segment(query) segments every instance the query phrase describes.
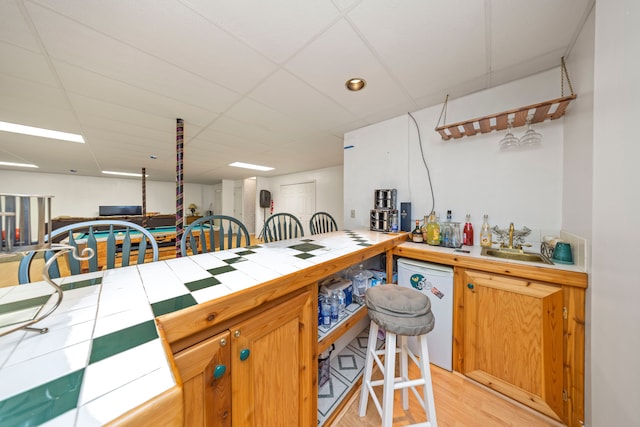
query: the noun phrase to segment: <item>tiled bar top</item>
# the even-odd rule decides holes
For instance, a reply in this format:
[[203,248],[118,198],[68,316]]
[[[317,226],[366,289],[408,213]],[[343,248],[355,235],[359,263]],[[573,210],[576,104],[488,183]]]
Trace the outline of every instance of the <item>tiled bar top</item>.
[[[72,426],[102,426],[177,385],[170,366],[170,355],[166,354],[154,318],[200,304],[310,268],[373,245],[391,240],[398,236],[365,230],[345,231],[326,234],[182,258],[62,278],[59,283],[64,288],[64,298],[60,307],[48,317],[34,326],[50,328],[47,334],[21,330],[0,338],[0,424],[4,427],[23,425]],[[53,293],[52,288],[43,282],[0,289],[0,319],[21,308],[27,314]],[[50,301],[42,308],[47,311]]]

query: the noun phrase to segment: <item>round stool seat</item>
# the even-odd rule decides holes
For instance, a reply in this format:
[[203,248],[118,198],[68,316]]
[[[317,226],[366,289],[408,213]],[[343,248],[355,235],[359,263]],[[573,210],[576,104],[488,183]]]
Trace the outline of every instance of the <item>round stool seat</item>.
[[429,298],[421,292],[411,288],[388,284],[386,285],[379,285],[369,288],[365,293],[365,303],[368,309],[370,319],[388,332],[400,335],[411,336],[424,335],[432,330],[435,322]]

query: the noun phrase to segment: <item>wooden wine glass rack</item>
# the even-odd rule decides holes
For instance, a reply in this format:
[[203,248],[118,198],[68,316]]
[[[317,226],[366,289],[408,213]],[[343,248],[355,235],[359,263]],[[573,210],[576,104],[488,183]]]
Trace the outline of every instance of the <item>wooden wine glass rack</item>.
[[552,120],[557,119],[563,116],[570,102],[576,98],[576,93],[571,95],[499,113],[474,119],[436,127],[436,131],[440,133],[442,139],[446,140],[462,138],[464,136],[471,136],[481,133],[487,133],[497,130],[502,130],[507,129],[510,117],[513,121],[512,128],[523,126],[527,123],[527,117],[532,116],[531,124],[542,122],[548,119]]

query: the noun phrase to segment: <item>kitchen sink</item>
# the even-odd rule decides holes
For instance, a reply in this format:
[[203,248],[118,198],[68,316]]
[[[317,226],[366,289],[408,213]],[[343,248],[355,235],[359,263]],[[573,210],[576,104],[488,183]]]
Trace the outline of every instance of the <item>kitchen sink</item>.
[[549,264],[554,264],[549,259],[540,253],[526,252],[518,250],[501,249],[487,248],[482,248],[481,255],[499,258],[504,259],[522,261],[542,263]]

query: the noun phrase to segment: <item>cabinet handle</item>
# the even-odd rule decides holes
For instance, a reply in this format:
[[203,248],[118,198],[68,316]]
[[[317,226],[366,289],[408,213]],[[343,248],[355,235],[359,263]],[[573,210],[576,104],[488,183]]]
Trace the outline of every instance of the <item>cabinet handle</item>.
[[474,285],[472,283],[468,283],[467,285],[468,289],[472,290],[474,289]]
[[240,330],[236,330],[234,333],[234,337],[237,338],[239,338],[241,334]]
[[220,379],[224,374],[226,371],[226,366],[224,365],[218,365],[214,368],[214,372],[213,376],[214,380]]
[[250,354],[250,350],[248,349],[242,349],[240,352],[240,359],[241,361],[245,361],[249,356]]

